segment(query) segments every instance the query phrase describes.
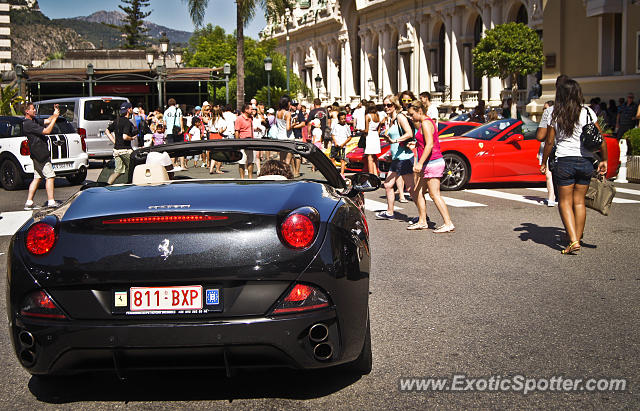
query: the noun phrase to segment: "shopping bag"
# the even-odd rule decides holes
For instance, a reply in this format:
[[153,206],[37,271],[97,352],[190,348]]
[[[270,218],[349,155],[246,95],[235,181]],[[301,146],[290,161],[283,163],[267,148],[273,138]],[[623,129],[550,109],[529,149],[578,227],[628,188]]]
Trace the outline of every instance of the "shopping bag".
[[607,181],[602,174],[597,177],[592,177],[585,198],[585,204],[586,206],[599,212],[604,215],[608,215],[616,190],[614,184],[608,180]]

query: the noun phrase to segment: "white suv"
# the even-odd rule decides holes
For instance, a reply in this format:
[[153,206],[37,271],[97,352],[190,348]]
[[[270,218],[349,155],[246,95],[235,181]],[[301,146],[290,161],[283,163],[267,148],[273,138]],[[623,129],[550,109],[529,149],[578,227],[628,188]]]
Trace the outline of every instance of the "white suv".
[[[0,116],[0,183],[5,190],[15,190],[22,187],[25,179],[33,178],[33,163],[31,159],[28,141],[22,130],[23,117]],[[86,179],[88,164],[88,156],[86,152],[86,144],[84,140],[76,131],[72,124],[60,116],[49,137],[48,143],[52,161],[52,165],[57,176],[64,176],[72,184],[80,184]]]

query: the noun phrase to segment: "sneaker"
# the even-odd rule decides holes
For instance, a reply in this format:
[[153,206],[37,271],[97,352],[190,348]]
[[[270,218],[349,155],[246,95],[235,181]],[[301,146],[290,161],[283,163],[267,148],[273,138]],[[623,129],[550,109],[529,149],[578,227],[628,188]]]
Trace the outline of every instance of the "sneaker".
[[557,204],[557,202],[555,201],[547,200],[547,206],[550,207],[555,207]]
[[[418,223],[419,219],[419,217],[415,217],[410,219],[408,221],[409,225]],[[428,216],[427,217],[427,225],[431,228],[435,227],[435,223],[432,222]]]
[[35,210],[41,209],[42,208],[34,203],[33,203],[29,205],[25,204],[24,206],[24,210],[30,211]]
[[395,217],[394,215],[390,215],[386,212],[388,211],[380,211],[375,214],[377,219],[382,220],[390,220],[395,219]]
[[49,208],[56,208],[62,205],[63,203],[60,201],[56,200],[52,203],[47,202],[46,207]]

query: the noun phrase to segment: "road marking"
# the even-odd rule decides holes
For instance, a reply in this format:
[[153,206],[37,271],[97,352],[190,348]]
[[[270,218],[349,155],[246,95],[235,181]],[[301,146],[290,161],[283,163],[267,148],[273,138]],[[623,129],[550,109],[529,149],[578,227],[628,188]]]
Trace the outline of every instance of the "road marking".
[[[442,196],[443,199],[448,206],[461,208],[464,207],[485,207],[488,205],[484,204],[470,201],[458,199]],[[425,197],[428,201],[432,201],[430,197],[427,194]]]
[[13,212],[6,212],[0,213],[1,218],[0,221],[0,236],[12,235],[32,216],[33,212],[31,211],[17,211]]
[[[387,205],[385,201],[385,203],[373,200],[367,199],[365,199],[365,201],[364,206],[366,210],[373,211],[378,211],[387,210]],[[402,210],[402,208],[397,206],[394,206],[394,210]]]
[[[636,200],[614,197],[613,199],[613,203],[626,204],[633,204],[640,203],[640,201]],[[620,193],[640,195],[640,191],[638,190],[627,189],[625,188],[620,188],[616,187],[616,191]],[[545,188],[531,188],[531,190],[539,191],[543,191],[545,192],[548,190]]]
[[636,195],[640,195],[640,190],[636,190],[619,187],[616,187],[617,192],[628,194]]
[[464,191],[469,193],[481,195],[515,201],[536,205],[545,205],[543,198],[539,197],[524,196],[515,194],[498,191],[494,190],[482,189],[470,189]]

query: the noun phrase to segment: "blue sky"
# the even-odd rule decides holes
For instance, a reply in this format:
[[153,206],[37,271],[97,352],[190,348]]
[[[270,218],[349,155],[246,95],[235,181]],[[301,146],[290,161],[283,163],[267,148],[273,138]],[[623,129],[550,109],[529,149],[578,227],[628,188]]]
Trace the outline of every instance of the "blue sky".
[[[101,10],[111,11],[115,10],[120,11],[117,5],[122,4],[120,0],[86,0],[82,1],[72,0],[39,0],[40,9],[48,18],[65,18],[90,15],[94,12]],[[151,0],[147,10],[152,10],[152,14],[146,19],[154,23],[178,30],[193,31],[194,27],[187,12],[186,3],[181,0]],[[209,4],[204,21],[205,25],[209,23],[223,27],[230,34],[235,28],[236,17],[234,0],[209,0]],[[258,34],[265,26],[264,14],[258,11],[255,17],[245,29],[245,35],[258,39]]]

